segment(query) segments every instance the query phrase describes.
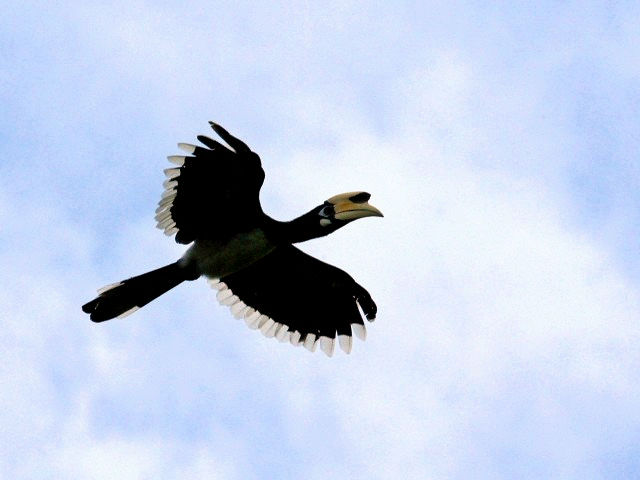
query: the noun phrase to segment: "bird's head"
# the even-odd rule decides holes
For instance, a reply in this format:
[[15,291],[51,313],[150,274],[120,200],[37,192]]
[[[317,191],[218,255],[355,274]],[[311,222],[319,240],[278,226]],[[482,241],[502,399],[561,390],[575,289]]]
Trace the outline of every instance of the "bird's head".
[[368,192],[349,192],[336,195],[325,201],[324,204],[314,209],[317,215],[320,226],[334,230],[341,227],[354,220],[370,216],[377,216],[382,217],[383,215],[378,209],[367,202],[371,196]]
[[366,192],[350,192],[333,196],[320,205],[288,224],[288,240],[294,243],[324,236],[329,234],[357,219],[372,216],[384,216],[377,208],[369,204],[368,201],[371,195]]

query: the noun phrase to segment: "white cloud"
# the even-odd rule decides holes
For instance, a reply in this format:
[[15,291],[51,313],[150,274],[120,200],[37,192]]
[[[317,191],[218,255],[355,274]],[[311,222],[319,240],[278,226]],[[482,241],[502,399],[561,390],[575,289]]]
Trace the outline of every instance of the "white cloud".
[[[438,48],[415,40],[411,26],[381,36],[397,41],[381,52],[353,39],[376,29],[360,15],[353,29],[339,8],[327,22],[315,21],[316,11],[287,10],[305,18],[307,29],[282,14],[244,23],[255,35],[242,40],[243,15],[219,13],[214,35],[192,13],[187,18],[140,3],[114,16],[119,6],[94,11],[80,8],[73,15],[88,20],[80,35],[108,70],[96,67],[96,82],[79,108],[79,124],[93,115],[141,116],[137,96],[154,122],[190,132],[200,113],[240,104],[232,115],[255,118],[255,128],[237,132],[260,151],[268,175],[262,195],[266,210],[278,218],[291,218],[336,193],[365,188],[386,218],[364,220],[302,248],[348,271],[373,294],[380,312],[365,344],[356,341],[353,354],[326,358],[268,340],[233,319],[202,281],[184,285],[125,320],[93,325],[78,309],[95,288],[175,259],[182,250],[153,228],[153,199],[144,201],[147,213],[127,209],[143,180],[146,160],[153,136],[148,124],[99,141],[119,154],[92,147],[98,165],[111,158],[108,177],[78,166],[77,157],[54,156],[77,190],[60,190],[57,204],[34,203],[42,178],[33,176],[29,195],[11,185],[0,193],[0,222],[4,226],[0,256],[6,281],[0,294],[3,315],[0,416],[3,427],[0,469],[2,477],[127,478],[280,478],[284,477],[415,478],[591,478],[599,476],[611,458],[630,466],[638,456],[634,437],[638,424],[638,284],[620,272],[610,247],[577,227],[561,180],[581,142],[565,110],[555,105],[556,70],[582,51],[578,41],[555,51],[538,40],[535,55],[492,50],[479,60],[473,54],[495,42],[517,41],[513,31],[469,36],[480,43],[468,49],[461,41],[441,48],[455,32],[439,37],[449,27],[437,24]],[[373,90],[387,100],[385,129],[356,100],[366,76],[390,82]],[[111,222],[105,227],[88,221],[79,203],[88,201]],[[406,36],[425,49],[407,54],[407,62],[392,62]],[[100,205],[88,191],[110,182],[120,186]],[[129,83],[136,85],[133,107],[112,100]],[[291,28],[269,58],[271,34],[282,27]],[[49,121],[47,141],[71,127]],[[119,153],[133,144],[142,160],[131,163]],[[94,137],[80,133],[68,141],[87,146]],[[286,62],[309,69],[299,76]],[[627,76],[629,63],[612,61]],[[335,36],[329,36],[335,18],[341,20]],[[106,125],[100,121],[87,128],[93,133]],[[392,66],[386,77],[375,69]],[[59,111],[55,119],[77,117]],[[112,68],[117,78],[103,77]],[[617,222],[630,222],[626,212]]]
[[[357,177],[374,195],[371,200],[385,212],[385,219],[354,224],[331,238],[302,247],[328,261],[344,267],[371,290],[380,307],[379,319],[372,327],[368,345],[359,345],[348,366],[322,369],[324,392],[307,386],[304,393],[294,390],[289,404],[300,405],[290,423],[307,427],[313,402],[336,414],[342,442],[349,447],[348,465],[362,465],[362,478],[388,478],[409,468],[408,478],[427,476],[465,479],[475,471],[482,477],[500,475],[502,451],[507,447],[524,460],[511,467],[520,475],[527,475],[525,458],[543,455],[543,475],[576,476],[585,469],[595,468],[608,447],[600,432],[604,425],[638,421],[637,415],[629,419],[629,408],[640,396],[634,377],[639,364],[632,350],[640,338],[637,316],[639,301],[637,288],[613,268],[608,253],[563,221],[563,208],[543,185],[488,170],[437,153],[443,147],[433,138],[387,142],[348,133],[338,153],[309,152],[291,162],[297,170],[288,173],[302,185],[316,185],[321,182],[309,167],[313,161],[338,180]],[[292,364],[294,382],[300,389],[308,366]],[[590,418],[583,412],[598,409],[601,403],[616,404],[599,418]],[[367,170],[354,175],[355,158],[367,158]],[[397,159],[419,159],[422,166],[410,169]],[[422,146],[430,141],[430,157],[421,158]],[[322,476],[323,462],[317,462],[318,477]],[[291,375],[285,375],[286,385],[291,385]]]

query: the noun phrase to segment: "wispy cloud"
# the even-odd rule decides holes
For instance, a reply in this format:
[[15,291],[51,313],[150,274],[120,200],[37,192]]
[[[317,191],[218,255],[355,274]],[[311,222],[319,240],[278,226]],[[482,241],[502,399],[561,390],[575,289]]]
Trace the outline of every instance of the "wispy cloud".
[[[0,397],[0,475],[9,478],[268,478],[394,478],[401,472],[409,478],[627,478],[637,470],[639,298],[632,233],[637,231],[637,170],[631,160],[638,144],[632,126],[636,111],[634,48],[636,7],[603,10],[596,4],[494,9],[467,4],[382,6],[366,2],[328,5],[213,8],[207,4],[182,5],[116,4],[51,10],[45,18],[22,6],[23,27],[14,22],[2,37],[15,45],[6,58],[21,61],[3,69],[2,103],[7,106],[0,172],[7,181],[0,195],[0,261],[3,267]],[[210,117],[227,125],[261,154],[267,175],[262,197],[265,210],[277,218],[291,218],[338,192],[365,188],[386,218],[361,221],[328,238],[304,244],[303,249],[346,270],[371,291],[381,310],[365,344],[356,343],[353,354],[329,359],[265,339],[232,318],[203,281],[183,285],[127,319],[95,326],[78,309],[101,286],[179,257],[181,249],[153,228],[152,213],[162,177],[163,159],[178,141],[190,141]]]

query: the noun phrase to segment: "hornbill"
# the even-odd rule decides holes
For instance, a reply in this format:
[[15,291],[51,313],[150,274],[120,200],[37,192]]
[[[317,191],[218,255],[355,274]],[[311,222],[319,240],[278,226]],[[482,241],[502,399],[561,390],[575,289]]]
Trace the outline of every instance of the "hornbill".
[[302,216],[287,222],[277,221],[264,213],[259,202],[259,192],[265,177],[260,158],[243,142],[230,134],[218,124],[209,121],[212,128],[226,143],[228,147],[202,134],[196,137],[205,147],[184,143],[177,144],[188,156],[168,156],[169,160],[178,167],[166,169],[165,189],[156,211],[157,227],[180,244],[192,244],[179,260],[164,267],[100,288],[96,298],[81,307],[94,323],[125,317],[184,281],[207,276],[221,304],[230,306],[233,316],[244,319],[250,328],[261,330],[264,335],[315,351],[318,344],[329,357],[333,354],[336,336],[340,347],[348,354],[352,349],[352,333],[364,340],[366,331],[358,306],[370,322],[375,319],[377,308],[368,292],[345,272],[304,253],[292,244],[326,235],[359,218],[383,214],[369,203],[370,193],[354,192],[335,195]]

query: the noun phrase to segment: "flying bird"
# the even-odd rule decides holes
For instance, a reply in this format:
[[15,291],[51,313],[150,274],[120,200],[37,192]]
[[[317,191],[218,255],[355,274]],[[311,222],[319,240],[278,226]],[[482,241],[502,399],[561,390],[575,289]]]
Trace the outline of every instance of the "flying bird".
[[260,158],[243,142],[215,123],[208,122],[227,146],[203,134],[196,137],[203,147],[179,142],[178,147],[189,155],[174,155],[167,158],[177,167],[165,169],[164,191],[156,211],[157,226],[168,236],[175,235],[175,241],[190,246],[178,261],[152,271],[100,288],[97,297],[81,307],[94,323],[125,317],[183,282],[205,276],[217,293],[218,302],[231,308],[232,314],[253,329],[259,329],[265,335],[315,352],[317,344],[328,357],[333,354],[336,341],[347,354],[351,352],[353,335],[365,340],[366,331],[360,309],[369,322],[375,319],[377,308],[369,293],[348,274],[301,251],[294,244],[327,235],[359,218],[383,215],[378,209],[368,203],[371,194],[364,192],[353,192],[336,195],[296,219],[287,222],[277,221],[263,212],[259,199],[259,192],[265,177]]

